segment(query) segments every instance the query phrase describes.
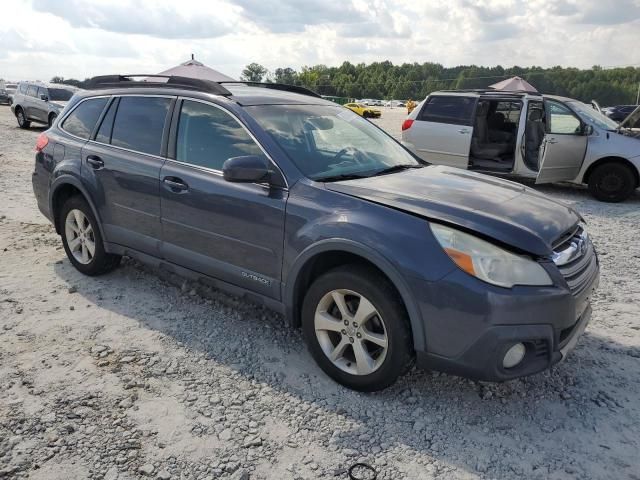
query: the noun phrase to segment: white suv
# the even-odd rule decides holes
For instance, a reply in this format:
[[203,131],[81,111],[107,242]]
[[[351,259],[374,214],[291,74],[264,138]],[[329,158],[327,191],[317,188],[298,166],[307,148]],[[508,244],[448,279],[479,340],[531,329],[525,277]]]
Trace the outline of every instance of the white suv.
[[562,97],[524,92],[503,92],[491,90],[435,91],[416,107],[402,125],[402,144],[427,162],[491,173],[536,178],[536,184],[565,181],[588,184],[591,193],[600,201],[617,202],[627,199],[640,184],[640,136],[638,132],[620,125],[580,101]]

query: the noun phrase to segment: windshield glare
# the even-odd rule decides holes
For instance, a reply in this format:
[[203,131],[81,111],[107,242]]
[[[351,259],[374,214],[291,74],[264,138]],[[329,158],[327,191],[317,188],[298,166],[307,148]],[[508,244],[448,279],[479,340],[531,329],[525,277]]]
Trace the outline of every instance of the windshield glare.
[[614,130],[618,128],[618,123],[612,120],[605,115],[597,111],[590,105],[585,104],[581,102],[573,101],[575,102],[569,102],[571,107],[580,117],[584,121],[594,126],[607,130]]
[[421,166],[417,160],[386,134],[350,110],[340,106],[308,105],[262,105],[247,108],[261,126],[283,149],[304,175],[314,180],[322,180],[330,177],[351,176],[369,176],[391,167],[402,166]]

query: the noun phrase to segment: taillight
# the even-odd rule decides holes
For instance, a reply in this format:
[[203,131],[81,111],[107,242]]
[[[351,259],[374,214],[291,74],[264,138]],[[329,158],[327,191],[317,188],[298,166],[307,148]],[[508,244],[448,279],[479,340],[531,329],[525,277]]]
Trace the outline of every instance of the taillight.
[[402,127],[402,131],[408,130],[412,125],[414,122],[414,120],[412,119],[407,119],[403,122]]
[[47,145],[49,141],[49,140],[45,133],[44,132],[39,135],[37,139],[35,148],[36,152],[41,152]]

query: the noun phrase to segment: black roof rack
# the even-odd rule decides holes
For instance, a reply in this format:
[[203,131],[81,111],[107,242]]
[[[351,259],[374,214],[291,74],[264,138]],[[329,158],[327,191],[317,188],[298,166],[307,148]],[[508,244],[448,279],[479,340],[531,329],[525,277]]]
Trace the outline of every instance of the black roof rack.
[[321,98],[321,95],[311,90],[304,87],[293,85],[277,83],[268,83],[245,81],[224,81],[218,83],[222,84],[239,84],[283,91]]
[[534,92],[523,90],[511,90],[507,91],[491,89],[450,89],[446,90],[438,90],[441,92],[464,93],[492,94],[500,95],[513,96],[521,96],[526,94],[538,96],[542,96],[543,94],[538,92]]
[[[85,88],[91,90],[110,88],[171,88],[202,91],[208,93],[228,96],[232,94],[218,82],[207,80],[176,76],[160,75],[138,74],[130,75],[111,75],[97,76],[92,78],[87,81]],[[166,81],[153,81],[156,79],[166,79]],[[134,78],[140,78],[144,80],[134,80]]]

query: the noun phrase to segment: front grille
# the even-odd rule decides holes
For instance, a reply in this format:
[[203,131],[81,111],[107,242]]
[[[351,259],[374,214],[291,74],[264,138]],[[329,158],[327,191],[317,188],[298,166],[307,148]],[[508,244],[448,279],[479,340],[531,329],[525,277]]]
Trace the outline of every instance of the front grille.
[[578,296],[590,285],[593,278],[597,271],[598,266],[596,253],[592,243],[585,230],[579,227],[571,237],[564,239],[554,250],[553,259],[567,283],[573,295]]

